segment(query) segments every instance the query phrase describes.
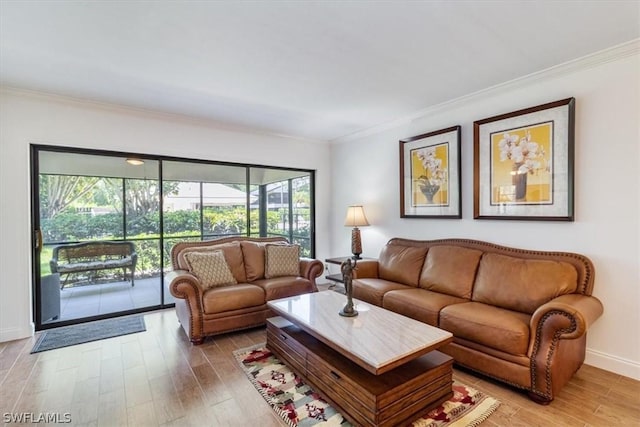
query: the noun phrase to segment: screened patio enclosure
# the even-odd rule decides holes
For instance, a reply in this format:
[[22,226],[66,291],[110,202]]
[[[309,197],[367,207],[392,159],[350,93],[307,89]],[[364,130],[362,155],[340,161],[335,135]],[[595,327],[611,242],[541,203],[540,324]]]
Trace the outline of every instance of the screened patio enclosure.
[[[41,329],[171,306],[175,301],[164,285],[164,275],[171,270],[170,251],[175,242],[187,240],[207,240],[225,236],[282,236],[300,245],[303,256],[314,256],[313,225],[313,171],[168,158],[33,145],[32,149],[33,217],[36,244],[34,248],[34,308],[36,328]],[[133,248],[134,255],[120,252],[124,246]],[[119,248],[116,255],[108,254],[114,246]],[[138,164],[128,163],[134,157]]]

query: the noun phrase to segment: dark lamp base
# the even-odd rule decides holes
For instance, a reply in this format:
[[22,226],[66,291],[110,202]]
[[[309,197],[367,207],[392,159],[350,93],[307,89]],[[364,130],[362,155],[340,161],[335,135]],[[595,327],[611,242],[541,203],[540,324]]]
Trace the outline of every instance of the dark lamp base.
[[356,260],[361,259],[360,255],[362,252],[362,247],[361,242],[360,231],[356,226],[352,231],[352,235],[351,250],[353,255],[352,258]]
[[338,314],[344,317],[354,317],[359,315],[358,311],[352,308],[350,309],[352,310],[348,310],[347,307],[344,307]]

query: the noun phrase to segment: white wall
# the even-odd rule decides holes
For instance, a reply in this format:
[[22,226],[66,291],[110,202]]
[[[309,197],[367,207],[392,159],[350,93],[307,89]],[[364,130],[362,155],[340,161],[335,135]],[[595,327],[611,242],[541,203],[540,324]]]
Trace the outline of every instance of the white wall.
[[32,335],[31,296],[29,150],[30,143],[101,149],[128,152],[300,168],[316,170],[316,253],[319,258],[328,256],[329,241],[321,236],[328,235],[328,215],[330,176],[329,172],[330,146],[325,142],[295,139],[227,129],[207,123],[169,115],[159,114],[11,90],[1,90],[0,95],[0,273],[0,342]]
[[[350,253],[350,231],[342,226],[347,204],[363,204],[371,226],[362,228],[363,255],[376,257],[387,240],[392,237],[427,239],[454,237],[472,238],[521,248],[578,252],[591,258],[597,268],[594,295],[604,303],[604,314],[589,330],[587,363],[628,376],[640,379],[640,176],[640,109],[640,62],[637,43],[619,50],[608,52],[475,94],[429,110],[411,120],[391,126],[384,130],[339,142],[332,147],[332,252],[336,256]],[[576,97],[575,178],[575,222],[473,220],[473,121],[569,97]],[[399,215],[399,184],[398,143],[400,139],[458,124],[462,126],[462,180],[463,220],[423,219],[401,219]]]

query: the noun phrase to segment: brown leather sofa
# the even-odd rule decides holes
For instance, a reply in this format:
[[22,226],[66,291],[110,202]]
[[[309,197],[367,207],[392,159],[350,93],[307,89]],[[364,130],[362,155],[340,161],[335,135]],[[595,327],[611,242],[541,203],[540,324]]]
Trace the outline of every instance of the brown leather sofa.
[[[320,261],[306,258],[299,258],[299,275],[270,278],[265,278],[265,244],[270,243],[287,243],[287,239],[278,237],[265,238],[232,237],[200,242],[182,242],[172,246],[171,255],[173,271],[166,276],[170,293],[176,298],[176,313],[183,328],[192,343],[201,344],[207,336],[264,325],[267,318],[275,315],[266,305],[267,301],[317,291],[315,279],[322,274],[324,267]],[[205,289],[196,276],[190,273],[185,256],[186,252],[204,252],[218,249],[222,250],[226,261],[234,277],[238,283],[228,286]]]
[[528,391],[531,399],[542,404],[548,404],[584,362],[587,329],[604,312],[601,302],[591,295],[594,283],[594,266],[587,257],[575,253],[535,251],[511,248],[480,241],[459,239],[421,241],[393,238],[382,249],[378,260],[364,260],[358,262],[353,282],[354,297],[449,331],[454,335],[454,341],[441,349],[459,364]]

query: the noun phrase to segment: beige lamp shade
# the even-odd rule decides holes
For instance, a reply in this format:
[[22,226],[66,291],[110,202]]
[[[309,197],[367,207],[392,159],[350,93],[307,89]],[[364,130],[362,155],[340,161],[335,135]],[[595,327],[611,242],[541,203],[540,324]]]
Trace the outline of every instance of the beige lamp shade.
[[366,226],[370,225],[367,219],[362,205],[353,205],[348,207],[347,213],[344,225],[353,227]]
[[353,259],[361,259],[360,255],[362,252],[361,239],[359,226],[369,226],[363,207],[360,205],[353,205],[348,207],[347,214],[345,220],[345,226],[355,227],[352,230],[352,240],[351,245],[352,247]]

